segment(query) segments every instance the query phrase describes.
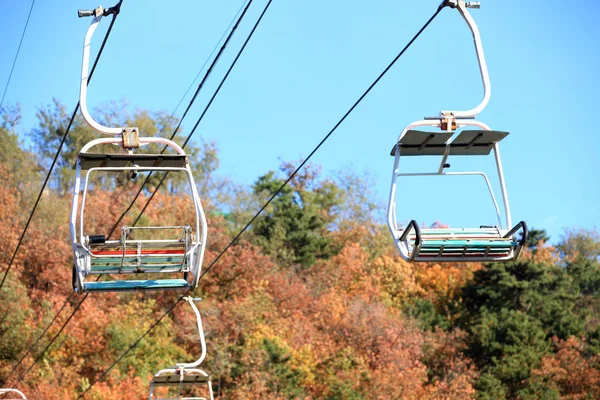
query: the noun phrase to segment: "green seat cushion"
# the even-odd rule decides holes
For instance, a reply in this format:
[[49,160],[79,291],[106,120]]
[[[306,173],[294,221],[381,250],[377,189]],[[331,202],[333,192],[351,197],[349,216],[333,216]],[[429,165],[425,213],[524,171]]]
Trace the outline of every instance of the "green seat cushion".
[[[155,257],[141,256],[141,261],[144,263],[177,263],[182,264],[184,257],[182,256],[159,256]],[[92,257],[91,260],[93,264],[111,263],[115,263],[120,264],[122,257]],[[137,257],[133,256],[128,256],[123,258],[124,263],[133,263],[137,262]]]
[[472,248],[485,249],[489,247],[492,248],[511,248],[517,246],[517,242],[510,240],[454,240],[450,239],[446,240],[429,240],[423,239],[421,248],[439,248],[443,245],[445,249],[452,248]]
[[433,230],[425,229],[421,229],[421,235],[453,235],[451,234],[460,235],[497,235],[498,231],[495,229],[455,229],[449,228],[447,229],[431,229]]
[[161,280],[126,280],[110,281],[88,282],[84,282],[84,292],[117,292],[134,291],[157,290],[188,289],[190,285],[185,279],[165,279]]
[[[145,264],[140,266],[140,271],[138,271],[137,265],[124,265],[120,273],[136,273],[140,272],[149,273],[158,273],[166,271],[181,271],[183,265],[179,264]],[[104,274],[119,273],[121,267],[117,264],[111,264],[109,265],[105,264],[99,265],[93,264],[91,267],[91,273],[100,273]]]

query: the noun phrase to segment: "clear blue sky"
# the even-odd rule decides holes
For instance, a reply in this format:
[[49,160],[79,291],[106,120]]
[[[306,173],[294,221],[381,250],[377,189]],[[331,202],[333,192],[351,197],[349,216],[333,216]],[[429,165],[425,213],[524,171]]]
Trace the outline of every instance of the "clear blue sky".
[[[600,187],[597,170],[600,147],[597,137],[600,84],[600,29],[596,21],[600,5],[594,0],[573,2],[540,0],[512,2],[482,0],[482,9],[472,11],[482,34],[492,82],[492,100],[479,118],[494,128],[512,133],[501,145],[514,221],[524,219],[533,227],[546,228],[555,241],[566,227],[600,227]],[[266,171],[276,168],[281,161],[304,158],[435,10],[438,0],[408,1],[293,1],[274,0],[260,27],[195,135],[218,143],[222,174],[248,185]],[[440,109],[469,108],[480,102],[482,91],[470,32],[456,11],[447,8],[313,158],[326,175],[348,166],[373,173],[380,201],[387,201],[393,159],[388,154],[402,128],[413,120],[438,113]],[[135,107],[172,111],[242,3],[241,1],[175,1],[126,0],[90,87],[89,105],[125,98]],[[72,109],[77,101],[83,37],[91,19],[77,19],[76,9],[96,7],[94,2],[37,0],[5,102],[20,103],[23,115],[20,131],[23,135],[36,125],[35,110],[55,97]],[[402,186],[400,219],[414,219],[429,223],[439,219],[454,226],[494,223],[492,209],[481,182],[465,180],[448,183],[412,180]],[[5,2],[0,17],[0,89],[4,87],[30,5],[30,1]],[[256,0],[238,33],[183,126],[190,129],[267,0]],[[453,161],[453,166],[492,172],[493,158]],[[92,43],[95,54],[110,20],[105,18]]]

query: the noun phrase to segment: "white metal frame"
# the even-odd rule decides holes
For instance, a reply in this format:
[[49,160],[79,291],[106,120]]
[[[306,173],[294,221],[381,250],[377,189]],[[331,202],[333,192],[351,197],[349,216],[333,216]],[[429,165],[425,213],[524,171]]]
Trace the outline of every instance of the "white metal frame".
[[[177,363],[174,367],[161,370],[156,373],[154,377],[174,376],[178,376],[180,380],[179,391],[179,397],[173,400],[207,400],[202,397],[181,397],[184,386],[193,384],[184,382],[183,379],[186,375],[201,375],[208,378],[207,383],[209,392],[210,400],[214,400],[214,396],[212,388],[212,382],[210,376],[204,371],[198,368],[205,358],[207,353],[206,347],[206,343],[200,313],[195,303],[200,298],[193,298],[188,296],[183,299],[189,303],[196,317],[197,327],[199,332],[201,348],[201,355],[196,361],[189,363]],[[150,385],[150,389],[149,400],[168,400],[166,399],[154,397],[154,390],[156,386],[160,386],[160,384],[156,384],[154,378]]]
[[[82,186],[81,177],[81,161],[78,157],[76,165],[76,173],[70,221],[70,233],[77,271],[77,289],[83,292],[85,279],[91,270],[91,258],[95,256],[85,244],[84,225],[84,212],[90,172],[95,171],[176,171],[183,172],[187,175],[195,211],[195,236],[196,240],[186,255],[188,259],[187,264],[193,277],[191,288],[196,289],[201,272],[201,264],[203,259],[207,234],[207,222],[190,166],[186,163],[186,168],[166,167],[100,167],[90,168],[86,174]],[[172,148],[180,155],[185,155],[183,149],[174,142],[163,138],[140,138],[140,145],[155,143],[164,144]],[[95,146],[103,144],[122,144],[122,138],[104,138],[94,140],[84,146],[79,154],[85,153]],[[83,185],[82,205],[79,205],[79,195]],[[76,225],[78,213],[80,218],[79,232],[77,232]]]
[[0,395],[4,395],[4,396],[12,394],[20,396],[21,397],[3,397],[4,400],[27,400],[26,396],[20,391],[16,389],[15,389],[4,388],[0,389]]
[[[512,225],[511,213],[498,143],[494,143],[492,149],[494,153],[504,210],[505,218],[503,223],[498,205],[488,178],[484,172],[444,172],[444,167],[450,152],[451,137],[446,142],[446,149],[436,172],[414,173],[399,173],[399,163],[401,155],[400,140],[412,129],[418,127],[432,127],[449,131],[455,131],[452,126],[455,122],[456,129],[471,126],[484,130],[491,131],[490,127],[484,123],[474,119],[488,104],[491,92],[491,86],[479,31],[475,22],[466,8],[479,8],[479,3],[468,2],[455,0],[448,0],[443,4],[457,9],[469,27],[472,33],[484,89],[484,97],[479,105],[469,110],[463,111],[441,111],[439,117],[430,117],[410,123],[400,134],[396,143],[394,163],[388,206],[388,226],[402,257],[406,260],[412,261],[419,249],[410,251],[406,231],[411,226],[403,227],[398,224],[396,209],[397,178],[411,176],[441,176],[474,175],[482,176],[485,181],[495,208],[498,221],[497,237],[503,237],[509,233],[514,234],[514,230],[508,231]],[[520,246],[506,257],[495,259],[499,261],[513,259],[517,257],[521,249]],[[458,257],[454,258],[444,257],[445,261],[464,261],[464,258]]]

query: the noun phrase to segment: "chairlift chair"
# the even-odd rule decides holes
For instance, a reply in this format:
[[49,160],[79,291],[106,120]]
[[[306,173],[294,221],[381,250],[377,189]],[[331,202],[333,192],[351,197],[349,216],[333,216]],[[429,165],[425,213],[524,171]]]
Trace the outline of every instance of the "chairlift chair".
[[[191,363],[179,363],[174,367],[158,371],[154,376],[150,385],[150,389],[149,400],[207,400],[207,397],[197,396],[191,397],[185,393],[192,388],[205,386],[206,384],[210,400],[214,400],[212,386],[211,377],[204,371],[196,367],[202,363],[206,356],[206,344],[200,314],[195,303],[195,299],[188,296],[184,298],[190,305],[196,317],[200,339],[201,349],[201,355],[199,359]],[[176,398],[171,394],[166,397],[157,397],[154,390],[159,387],[166,387],[172,389],[178,388]]]
[[[81,149],[75,165],[76,172],[70,221],[70,232],[75,263],[73,274],[73,287],[78,292],[111,292],[186,289],[194,289],[198,284],[206,241],[207,223],[191,170],[187,154],[177,143],[161,137],[139,137],[139,130],[135,127],[106,127],[95,121],[88,112],[86,100],[91,39],[102,17],[119,11],[113,8],[105,9],[99,7],[91,11],[80,11],[79,16],[94,16],[93,20],[85,36],[80,91],[80,109],[85,120],[94,130],[112,137],[92,140]],[[99,233],[88,234],[84,232],[85,208],[90,173],[96,171],[118,173],[124,171],[130,174],[155,171],[183,173],[187,178],[195,213],[192,224],[188,226],[122,226],[120,238],[111,239]],[[162,274],[161,279],[85,281],[88,275],[102,275],[107,276],[139,274],[158,274]],[[150,144],[163,145],[176,154],[146,154],[134,153],[138,148]],[[92,151],[96,146],[111,144],[123,147],[126,153],[110,154]],[[133,233],[143,231],[153,239],[134,239]],[[79,229],[75,226],[79,217]],[[80,192],[83,199],[79,205]],[[155,239],[166,236],[170,239]],[[82,181],[82,171],[86,171]]]
[[[484,108],[490,99],[490,82],[479,31],[467,8],[479,8],[479,3],[449,0],[444,5],[456,8],[467,23],[472,32],[484,89],[483,101],[475,108],[465,111],[441,111],[440,115],[413,122],[403,129],[391,152],[394,157],[394,164],[388,208],[388,226],[403,259],[410,261],[437,262],[464,262],[507,261],[517,259],[527,239],[527,225],[523,220],[511,228],[512,224],[510,209],[500,155],[499,142],[507,136],[508,132],[492,130],[489,126],[474,119]],[[481,176],[486,184],[494,204],[498,222],[498,226],[482,226],[474,228],[421,228],[413,218],[405,227],[398,224],[396,206],[397,178],[401,177],[452,176]],[[505,221],[502,221],[500,210],[488,178],[484,172],[446,172],[450,165],[446,162],[450,156],[488,156],[493,150],[495,159],[504,207]],[[413,157],[416,156],[438,156],[442,158],[436,172],[399,173],[399,164],[401,157]],[[427,131],[416,129],[420,127],[432,127],[440,131]],[[456,131],[464,127],[473,127],[473,129]],[[521,232],[521,238],[516,237],[517,232]]]
[[[3,400],[27,400],[26,396],[20,391],[16,389],[2,388],[0,388],[0,396],[1,394]],[[6,396],[10,396],[11,397],[6,397]]]

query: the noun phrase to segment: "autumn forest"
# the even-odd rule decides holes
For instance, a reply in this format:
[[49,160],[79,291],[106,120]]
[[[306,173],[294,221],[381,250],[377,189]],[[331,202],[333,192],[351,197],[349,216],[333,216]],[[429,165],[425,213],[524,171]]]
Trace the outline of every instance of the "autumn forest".
[[[187,147],[210,228],[203,268],[210,267],[195,293],[206,333],[207,357],[201,367],[211,374],[216,399],[599,399],[600,391],[600,234],[575,227],[551,241],[542,227],[532,227],[526,249],[518,261],[503,263],[406,263],[398,255],[387,230],[382,205],[373,193],[371,177],[348,169],[325,175],[316,164],[305,167],[215,264],[211,264],[297,165],[296,160],[284,161],[277,170],[265,171],[249,188],[219,174],[218,144],[198,141]],[[161,369],[198,358],[200,350],[196,321],[183,301],[155,325],[181,294],[172,291],[133,293],[93,293],[88,296],[72,295],[72,256],[68,224],[76,155],[83,145],[98,136],[80,119],[76,120],[18,253],[10,260],[69,119],[66,107],[56,100],[38,111],[38,124],[25,138],[21,135],[19,108],[9,105],[0,111],[0,273],[13,264],[0,291],[0,387],[17,387],[31,399],[57,400],[76,399],[85,392],[86,399],[147,399],[151,376]],[[98,179],[92,182],[89,225],[99,232],[108,233],[139,189],[140,179]],[[166,113],[135,109],[119,103],[103,106],[101,122],[139,127],[145,136],[170,136],[178,122]],[[191,211],[185,185],[172,176],[154,197],[140,219],[145,225],[175,223]],[[143,208],[157,182],[152,179],[121,223],[130,225]],[[155,323],[149,333],[106,374],[106,370]]]

